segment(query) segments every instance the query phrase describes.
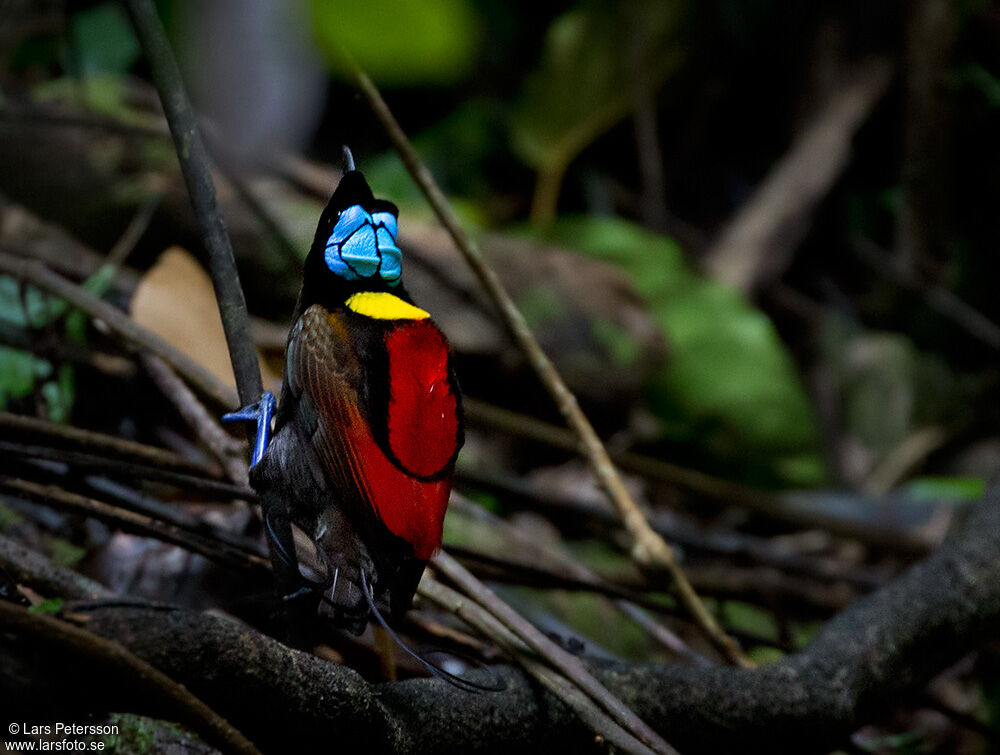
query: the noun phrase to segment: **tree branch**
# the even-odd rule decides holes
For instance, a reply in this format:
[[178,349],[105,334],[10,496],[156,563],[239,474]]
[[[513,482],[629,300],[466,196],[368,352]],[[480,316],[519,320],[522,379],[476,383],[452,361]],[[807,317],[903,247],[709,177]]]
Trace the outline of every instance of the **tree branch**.
[[186,549],[228,566],[264,573],[270,564],[263,556],[256,552],[220,539],[210,533],[191,532],[176,524],[64,490],[54,485],[47,485],[0,474],[0,490],[52,507],[97,519],[131,534],[154,538]]
[[142,464],[155,465],[161,469],[205,476],[211,475],[211,470],[199,464],[190,461],[168,450],[86,429],[61,424],[41,418],[4,412],[0,412],[0,437],[16,436],[19,441],[23,441],[25,435],[38,436],[46,441],[91,452],[105,452],[118,458]]
[[586,668],[578,658],[560,647],[504,602],[475,578],[447,553],[442,551],[432,561],[434,567],[452,581],[474,601],[484,608],[507,630],[530,649],[546,660],[561,674],[608,714],[614,722],[655,752],[676,755],[676,751],[620,700],[606,689]]
[[42,653],[62,656],[72,670],[71,676],[81,675],[82,669],[89,669],[92,675],[110,676],[119,688],[118,694],[124,699],[127,693],[138,696],[148,708],[164,712],[201,734],[206,741],[224,752],[260,755],[259,751],[242,734],[184,687],[116,643],[49,616],[33,613],[0,600],[0,625],[4,630],[2,651],[14,646],[22,655],[21,664]]
[[114,594],[103,585],[79,574],[73,570],[55,565],[43,555],[8,537],[0,535],[0,568],[7,572],[20,584],[29,586],[43,595],[51,597],[64,597],[78,599],[90,599],[110,597]]
[[[517,657],[519,663],[528,673],[572,708],[584,723],[613,746],[637,755],[650,755],[655,752],[665,755],[679,755],[676,751],[629,712],[631,722],[628,731],[616,722],[601,696],[590,698],[580,685],[561,675],[535,657],[532,650],[520,638],[480,605],[433,579],[425,579],[420,583],[420,594],[424,597],[459,617],[468,624],[506,648]],[[649,747],[636,737],[641,732],[651,741]],[[611,704],[620,706],[620,702],[615,701]],[[600,704],[609,712],[601,711]],[[606,690],[603,699],[607,698]]]
[[[891,704],[899,694],[915,688],[986,639],[996,636],[1000,621],[1000,485],[995,484],[943,547],[882,589],[861,600],[826,625],[805,649],[761,669],[695,668],[657,664],[591,666],[592,674],[684,753],[821,751]],[[119,642],[196,693],[265,748],[300,750],[335,741],[344,751],[363,747],[366,752],[504,752],[543,753],[592,744],[592,736],[568,706],[513,669],[498,669],[509,686],[504,693],[467,694],[437,680],[426,679],[376,685],[365,682],[356,672],[299,652],[230,621],[193,612],[104,607],[88,611],[88,629]],[[4,673],[0,682],[7,689],[13,681]]]

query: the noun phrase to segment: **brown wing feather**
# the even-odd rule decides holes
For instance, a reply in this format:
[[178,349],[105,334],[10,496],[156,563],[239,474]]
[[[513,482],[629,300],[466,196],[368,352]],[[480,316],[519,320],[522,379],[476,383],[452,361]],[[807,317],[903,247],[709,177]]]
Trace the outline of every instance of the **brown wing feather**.
[[[354,348],[348,327],[341,318],[316,304],[304,313],[296,327],[299,332],[291,339],[286,378],[293,393],[309,400],[315,411],[316,420],[312,443],[340,503],[359,507],[361,516],[374,514],[391,533],[409,543],[418,558],[427,560],[439,546],[444,513],[451,480],[422,481],[399,468],[379,447],[362,411],[360,399],[362,381],[366,379]],[[387,376],[371,376],[383,380]]]

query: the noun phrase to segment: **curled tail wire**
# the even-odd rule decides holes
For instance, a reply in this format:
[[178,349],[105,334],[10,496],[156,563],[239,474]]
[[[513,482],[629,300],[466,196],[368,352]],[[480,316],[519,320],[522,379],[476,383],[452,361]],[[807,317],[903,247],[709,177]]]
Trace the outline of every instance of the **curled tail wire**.
[[378,622],[400,648],[416,661],[433,676],[449,683],[458,688],[470,693],[489,692],[499,692],[506,689],[506,684],[503,680],[498,678],[494,684],[484,685],[473,682],[451,673],[424,658],[406,645],[393,629],[389,625],[376,606],[372,590],[368,583],[365,571],[361,569],[362,590],[373,614]]
[[[492,684],[478,684],[451,673],[423,657],[408,646],[388,624],[375,602],[373,592],[364,569],[360,569],[363,594],[373,615],[379,624],[399,647],[433,676],[469,693],[492,692],[504,691],[507,687],[506,683],[495,674],[496,681]],[[336,605],[324,594],[329,582],[318,582],[308,579],[299,572],[299,578],[303,584],[300,589],[288,595],[284,596],[284,600],[293,600],[314,592],[319,592],[321,600],[331,606]],[[280,558],[297,571],[298,560],[284,548],[273,529],[269,516],[265,514],[264,519],[268,536],[275,542]],[[473,663],[479,663],[463,654],[456,654]]]

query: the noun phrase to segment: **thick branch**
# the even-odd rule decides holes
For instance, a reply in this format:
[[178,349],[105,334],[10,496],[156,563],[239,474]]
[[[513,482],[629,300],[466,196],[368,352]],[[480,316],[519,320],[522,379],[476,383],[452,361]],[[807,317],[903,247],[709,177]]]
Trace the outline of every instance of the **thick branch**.
[[55,565],[41,554],[8,537],[0,535],[0,567],[9,574],[20,584],[29,586],[47,597],[61,597],[79,599],[90,599],[110,597],[113,593],[104,586],[67,568]]
[[[661,664],[591,667],[598,679],[684,752],[805,752],[822,750],[891,703],[901,693],[915,687],[1000,629],[1000,486],[994,485],[952,540],[889,585],[857,603],[827,625],[806,649],[762,669],[692,668]],[[509,686],[503,693],[466,694],[434,679],[370,685],[353,671],[298,652],[232,622],[201,614],[128,608],[96,608],[89,613],[88,629],[115,639],[193,691],[267,749],[300,750],[335,741],[346,751],[363,746],[367,752],[543,752],[585,744],[586,730],[566,706],[511,669],[502,672]]]
[[[15,648],[20,661],[29,663],[40,655],[62,657],[71,674],[81,674],[85,679],[87,669],[93,675],[112,680],[121,697],[131,696],[138,697],[145,708],[160,711],[186,724],[201,734],[206,741],[227,753],[259,754],[258,750],[238,731],[182,686],[128,651],[120,645],[49,616],[33,613],[5,602],[0,602],[0,624],[3,628],[3,649]],[[14,704],[14,710],[24,710],[20,704]],[[22,671],[30,678],[30,671]]]

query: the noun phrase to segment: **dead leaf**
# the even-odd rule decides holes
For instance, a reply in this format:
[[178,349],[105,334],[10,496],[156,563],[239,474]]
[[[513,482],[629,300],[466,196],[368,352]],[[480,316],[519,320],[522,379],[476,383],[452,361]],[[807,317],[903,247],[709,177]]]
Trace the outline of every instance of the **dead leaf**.
[[[211,279],[196,259],[180,246],[167,249],[139,282],[131,303],[131,317],[198,362],[220,379],[232,387],[236,385],[226,341]],[[262,375],[265,387],[273,385],[279,381],[260,359]]]

